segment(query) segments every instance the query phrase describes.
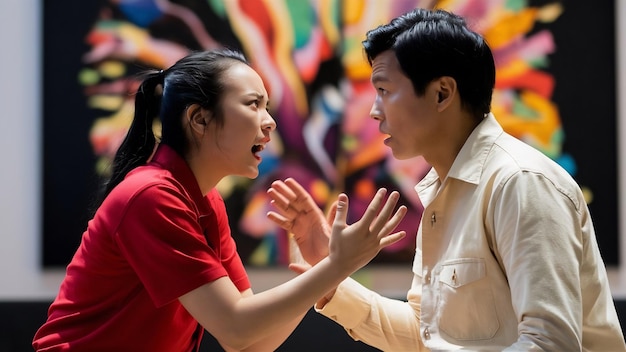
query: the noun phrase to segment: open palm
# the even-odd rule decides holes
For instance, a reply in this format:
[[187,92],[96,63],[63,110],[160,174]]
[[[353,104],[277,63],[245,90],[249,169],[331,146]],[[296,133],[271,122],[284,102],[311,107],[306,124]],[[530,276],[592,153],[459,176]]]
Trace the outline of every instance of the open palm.
[[268,218],[293,235],[303,257],[310,264],[314,265],[329,254],[329,239],[331,232],[331,225],[333,221],[336,207],[336,201],[331,208],[327,219],[322,211],[307,191],[294,179],[289,178],[284,181],[278,180],[273,182],[267,193],[272,198],[271,202],[277,210],[268,212]]

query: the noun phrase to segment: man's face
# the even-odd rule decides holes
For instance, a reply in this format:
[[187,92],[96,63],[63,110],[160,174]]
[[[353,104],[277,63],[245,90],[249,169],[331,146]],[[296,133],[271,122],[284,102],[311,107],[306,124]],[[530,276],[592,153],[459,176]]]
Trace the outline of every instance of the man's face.
[[395,158],[400,159],[406,159],[418,156],[425,156],[433,151],[441,138],[440,127],[442,122],[437,111],[437,86],[434,82],[428,85],[424,96],[416,96],[411,80],[403,73],[394,51],[388,50],[378,55],[372,62],[372,72],[371,81],[377,93],[369,115],[379,122],[379,131],[390,136],[384,142],[392,151]]

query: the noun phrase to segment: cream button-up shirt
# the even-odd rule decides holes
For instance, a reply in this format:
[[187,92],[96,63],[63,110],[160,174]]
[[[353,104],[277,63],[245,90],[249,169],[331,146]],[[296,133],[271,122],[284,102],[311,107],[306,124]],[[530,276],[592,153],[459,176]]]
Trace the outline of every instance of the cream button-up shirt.
[[342,325],[352,337],[385,351],[454,350],[487,351],[626,351],[623,337],[609,287],[605,267],[599,251],[591,218],[580,188],[567,172],[540,152],[504,132],[491,113],[472,133],[457,156],[447,176],[441,180],[433,168],[415,188],[425,208],[418,232],[413,270],[414,278],[406,302],[382,297],[349,279],[340,285],[333,299],[318,311]]

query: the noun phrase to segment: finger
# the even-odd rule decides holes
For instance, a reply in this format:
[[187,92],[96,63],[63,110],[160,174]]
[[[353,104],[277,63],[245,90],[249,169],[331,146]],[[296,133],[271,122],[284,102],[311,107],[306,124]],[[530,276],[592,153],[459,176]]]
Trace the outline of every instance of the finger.
[[276,200],[276,206],[280,207],[286,212],[293,210],[290,215],[294,215],[300,212],[307,213],[310,211],[319,209],[318,206],[308,192],[293,179],[289,177],[285,182],[279,181],[275,181],[272,186],[268,191],[268,193],[272,198]]
[[283,222],[290,221],[290,218],[288,218],[282,214],[274,211],[269,210],[266,215],[267,217],[268,218],[276,222]]
[[337,203],[336,212],[333,223],[333,227],[345,227],[347,224],[348,202],[348,198],[346,194],[342,193],[338,195]]
[[388,221],[400,197],[399,192],[393,191],[388,198],[383,207],[376,218],[373,223],[370,227],[370,231],[374,233],[379,233],[383,227]]
[[289,187],[290,191],[293,193],[296,198],[305,197],[309,195],[308,191],[299,183],[294,179],[292,178],[287,178],[284,182],[287,187]]
[[381,249],[383,248],[391,245],[398,242],[406,236],[406,232],[404,231],[400,231],[386,236],[380,240],[380,243]]
[[305,272],[311,268],[311,266],[309,265],[296,263],[292,263],[288,265],[288,267],[289,269],[298,274],[301,274]]
[[332,224],[334,221],[336,213],[337,207],[337,201],[334,201],[331,205],[329,210],[327,214],[327,222],[328,224]]
[[280,192],[281,187],[284,187],[284,182],[280,180],[277,180],[273,181],[268,189],[268,194],[270,190],[274,190],[276,192]]
[[317,204],[307,190],[299,184],[296,180],[292,178],[285,179],[285,183],[289,188],[294,197],[290,197],[291,204],[290,205],[298,211],[305,212],[318,208]]
[[267,192],[272,201],[271,202],[276,208],[285,211],[289,210],[289,206],[290,200],[282,193],[273,188],[270,188]]
[[391,218],[386,221],[381,229],[377,234],[379,238],[385,237],[395,229],[400,223],[405,216],[408,210],[406,206],[400,206],[398,210],[394,214]]
[[288,199],[293,199],[297,197],[296,193],[293,191],[289,184],[279,180],[280,181],[274,181],[271,188],[275,189],[278,192]]
[[367,224],[369,229],[369,224],[371,224],[374,220],[378,214],[385,195],[387,191],[385,188],[380,188],[376,193],[374,197],[367,207],[364,214],[359,221],[364,223],[362,224]]
[[269,211],[266,215],[269,220],[270,220],[282,228],[288,231],[290,231],[293,227],[293,221],[276,212],[273,211]]

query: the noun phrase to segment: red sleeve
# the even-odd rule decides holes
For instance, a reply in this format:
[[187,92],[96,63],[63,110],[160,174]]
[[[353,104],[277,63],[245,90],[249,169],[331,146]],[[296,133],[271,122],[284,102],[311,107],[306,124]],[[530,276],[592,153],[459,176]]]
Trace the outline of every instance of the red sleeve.
[[241,292],[251,287],[245,268],[237,251],[236,244],[231,234],[228,218],[224,202],[220,194],[215,189],[207,195],[207,199],[211,208],[214,213],[214,217],[215,221],[206,226],[209,239],[213,233],[219,234],[220,238],[219,242],[221,249],[220,257],[222,264],[233,282]]
[[220,262],[218,254],[208,245],[191,200],[174,187],[164,184],[156,184],[147,187],[135,195],[128,204],[115,234],[115,238],[123,254],[133,268],[157,307],[164,305],[202,285],[227,275],[227,271]]

